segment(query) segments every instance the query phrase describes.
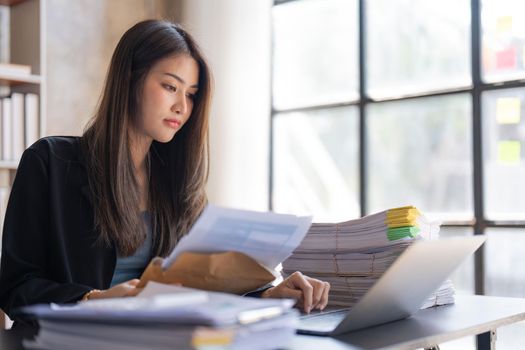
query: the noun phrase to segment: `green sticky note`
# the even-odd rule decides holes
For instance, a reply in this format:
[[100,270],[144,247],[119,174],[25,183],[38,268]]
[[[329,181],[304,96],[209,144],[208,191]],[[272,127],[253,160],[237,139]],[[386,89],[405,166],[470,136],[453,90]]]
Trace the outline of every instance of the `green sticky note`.
[[516,140],[511,141],[507,140],[508,141],[499,141],[498,146],[498,162],[505,165],[520,165],[521,149],[521,142]]
[[417,236],[420,231],[419,227],[413,226],[405,226],[407,227],[389,228],[387,231],[387,236],[390,241],[392,241],[406,237],[413,237]]

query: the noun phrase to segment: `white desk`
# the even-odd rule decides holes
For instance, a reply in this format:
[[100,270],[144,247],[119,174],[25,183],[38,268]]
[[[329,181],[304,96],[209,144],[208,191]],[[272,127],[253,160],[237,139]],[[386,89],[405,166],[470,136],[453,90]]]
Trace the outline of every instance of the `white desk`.
[[422,348],[431,348],[438,344],[468,336],[477,335],[477,350],[494,350],[496,328],[525,320],[525,299],[482,296],[456,296],[456,304],[427,309],[418,311],[413,317],[407,319],[348,333],[344,335],[331,338],[326,337],[303,335],[297,335],[287,349],[360,350],[394,349],[403,350]]
[[[317,349],[322,350],[367,350],[390,349],[402,350],[422,348],[431,348],[435,345],[467,336],[478,335],[478,350],[493,350],[495,331],[499,327],[525,320],[525,299],[479,296],[457,296],[456,304],[422,310],[411,318],[353,332],[333,338],[316,336],[296,335],[291,343],[284,349],[297,350]],[[34,333],[19,331],[0,331],[0,349],[23,349],[21,343],[23,338]]]

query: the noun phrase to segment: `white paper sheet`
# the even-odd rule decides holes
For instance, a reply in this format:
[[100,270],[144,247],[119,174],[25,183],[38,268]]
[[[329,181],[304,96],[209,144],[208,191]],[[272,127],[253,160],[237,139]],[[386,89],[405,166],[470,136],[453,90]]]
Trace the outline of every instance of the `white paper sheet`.
[[164,270],[173,263],[179,254],[186,251],[211,253],[216,252],[237,251],[245,254],[253,258],[268,269],[273,270],[292,253],[305,236],[310,226],[312,217],[308,216],[301,217],[292,215],[242,210],[218,207],[210,204],[205,209],[188,234],[182,238],[168,258],[164,260],[163,266]]
[[143,292],[143,296],[119,298],[112,298],[88,301],[70,305],[35,305],[24,307],[25,312],[36,316],[41,319],[46,319],[60,321],[77,321],[119,324],[142,325],[150,323],[165,324],[200,325],[221,326],[239,324],[252,322],[256,322],[260,319],[275,317],[290,310],[295,303],[294,299],[269,299],[244,297],[231,294],[198,290],[185,287],[171,285],[163,285],[150,281]]
[[[73,306],[78,309],[89,310],[121,311],[144,310],[160,310],[197,304],[202,304],[209,301],[209,294],[205,291],[197,290],[174,285],[161,284],[153,281],[149,281],[144,289],[134,298],[125,297],[119,298],[92,299],[87,301],[83,301]],[[71,305],[66,306],[55,304],[51,304],[51,308],[55,310],[66,309],[71,309]]]

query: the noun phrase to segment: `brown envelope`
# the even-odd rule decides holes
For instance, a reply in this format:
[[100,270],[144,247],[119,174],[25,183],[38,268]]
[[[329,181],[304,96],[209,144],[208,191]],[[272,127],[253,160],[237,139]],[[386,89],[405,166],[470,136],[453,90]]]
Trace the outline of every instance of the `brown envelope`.
[[139,287],[144,287],[149,280],[167,284],[179,284],[188,287],[206,290],[242,294],[255,290],[273,281],[275,277],[271,272],[250,257],[242,253],[230,251],[230,252],[208,254],[187,252],[181,254],[167,270],[162,270],[162,258],[157,257],[152,260],[140,278]]

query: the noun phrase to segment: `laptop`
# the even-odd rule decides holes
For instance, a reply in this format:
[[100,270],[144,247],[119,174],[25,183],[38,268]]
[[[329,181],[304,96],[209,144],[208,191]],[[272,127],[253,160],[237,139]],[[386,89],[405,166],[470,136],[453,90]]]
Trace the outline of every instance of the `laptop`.
[[409,317],[419,310],[426,300],[449,276],[464,260],[481,246],[485,240],[485,236],[472,236],[466,237],[449,238],[434,240],[418,240],[411,245],[402,253],[373,286],[352,308],[318,313],[301,317],[297,329],[297,333],[319,335],[336,335]]

